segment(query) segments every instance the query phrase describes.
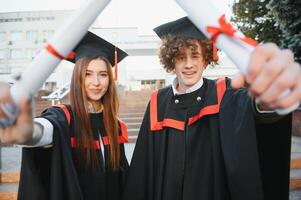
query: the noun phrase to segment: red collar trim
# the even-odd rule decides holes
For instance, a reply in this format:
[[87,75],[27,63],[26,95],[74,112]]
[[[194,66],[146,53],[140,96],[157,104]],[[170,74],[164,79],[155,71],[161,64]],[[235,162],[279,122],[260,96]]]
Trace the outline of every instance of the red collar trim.
[[151,131],[155,131],[162,130],[164,126],[165,127],[169,127],[177,129],[181,131],[184,131],[184,127],[185,125],[184,121],[181,121],[167,118],[162,121],[158,121],[157,114],[157,100],[158,90],[157,90],[153,92],[151,96],[150,107]]
[[[76,144],[75,137],[71,137],[70,140],[70,144],[72,148],[76,148],[79,146]],[[93,141],[94,145],[95,150],[96,149],[100,149],[100,145],[98,140],[95,140]]]
[[[126,125],[123,121],[119,120],[121,129],[121,134],[118,138],[118,142],[121,143],[128,143],[128,132],[126,126]],[[103,138],[102,136],[102,140],[104,144],[105,145],[109,145],[110,143],[108,136],[104,136]]]
[[196,115],[188,119],[188,125],[190,125],[192,124],[204,116],[207,115],[219,113],[220,108],[220,104],[226,90],[226,80],[225,78],[221,78],[217,80],[217,100],[218,100],[217,104],[213,105],[207,106],[200,110],[200,112]]
[[[186,122],[172,119],[165,118],[163,121],[158,121],[157,104],[158,89],[152,93],[151,97],[150,106],[150,125],[151,131],[155,131],[162,130],[164,126],[165,127],[169,127],[177,129],[181,131],[184,131],[185,123]],[[219,113],[221,101],[226,90],[226,78],[222,78],[217,80],[217,97],[218,101],[217,104],[207,106],[200,110],[200,112],[196,115],[188,119],[188,125],[192,124],[202,117],[206,115],[214,114]]]

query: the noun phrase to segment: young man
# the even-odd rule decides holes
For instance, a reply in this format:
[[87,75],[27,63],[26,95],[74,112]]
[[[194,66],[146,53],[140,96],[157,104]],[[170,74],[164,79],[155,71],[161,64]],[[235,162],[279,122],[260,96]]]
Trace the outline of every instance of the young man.
[[[154,30],[163,41],[159,54],[160,60],[167,72],[174,72],[176,77],[172,85],[153,93],[142,123],[132,161],[124,194],[124,200],[237,200],[288,199],[289,179],[291,115],[279,116],[272,110],[279,108],[287,108],[300,100],[301,84],[300,66],[294,62],[291,54],[287,51],[280,51],[275,45],[269,44],[257,48],[252,55],[248,73],[244,78],[241,74],[231,83],[230,79],[209,80],[202,77],[203,71],[210,63],[214,63],[212,51],[212,43],[205,39],[204,35],[185,17],[158,27]],[[287,97],[281,97],[282,92],[291,88],[291,94]],[[236,89],[248,84],[248,88]]]

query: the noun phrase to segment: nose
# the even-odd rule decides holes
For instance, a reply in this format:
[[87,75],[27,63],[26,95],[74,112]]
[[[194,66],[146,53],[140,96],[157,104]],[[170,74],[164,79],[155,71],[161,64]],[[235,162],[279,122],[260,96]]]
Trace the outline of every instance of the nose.
[[99,85],[100,83],[100,77],[98,76],[94,76],[92,81],[93,85]]
[[189,69],[193,67],[193,60],[188,56],[186,59],[185,68]]

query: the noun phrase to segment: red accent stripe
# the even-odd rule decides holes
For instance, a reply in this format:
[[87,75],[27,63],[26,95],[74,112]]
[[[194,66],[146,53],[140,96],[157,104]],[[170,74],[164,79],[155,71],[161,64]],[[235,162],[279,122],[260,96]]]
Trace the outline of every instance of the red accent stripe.
[[76,53],[74,52],[73,52],[69,53],[69,55],[67,57],[67,59],[75,59],[76,55]]
[[184,129],[185,123],[182,121],[166,118],[162,121],[157,123],[159,124],[156,126],[160,127],[160,131],[163,127],[169,127],[174,128],[179,130],[184,131]]
[[114,76],[115,80],[118,80],[118,59],[117,50],[115,46],[114,57],[114,67],[115,65],[114,72]]
[[64,60],[64,57],[58,53],[58,52],[51,44],[47,44],[46,49],[47,51],[56,57],[62,60],[63,58]]
[[213,105],[207,106],[200,110],[200,111],[196,116],[190,117],[188,121],[188,125],[190,125],[192,124],[202,117],[206,115],[219,113],[220,108],[220,104],[224,94],[226,90],[226,82],[225,78],[222,78],[217,80],[217,97],[218,101],[217,104]]
[[[119,120],[121,128],[121,134],[118,138],[118,142],[121,143],[127,143],[128,141],[128,132],[126,126],[126,125],[123,121]],[[110,143],[108,136],[103,136],[105,137],[102,137],[103,144],[105,145],[109,145]]]
[[206,29],[207,32],[212,34],[211,39],[214,43],[217,41],[218,37],[222,34],[224,34],[231,38],[237,39],[246,43],[252,46],[257,46],[257,41],[256,41],[251,38],[245,37],[241,37],[234,34],[237,32],[231,24],[226,21],[225,16],[226,15],[222,15],[218,20],[219,26],[207,26]]
[[110,145],[108,136],[103,136],[105,137],[102,137],[103,144],[105,145],[109,145],[109,143]]
[[119,143],[127,143],[128,141],[128,132],[125,122],[124,122],[120,120],[119,120],[121,128],[121,136],[119,136]]
[[51,44],[47,44],[46,46],[46,50],[53,55],[58,58],[62,60],[63,59],[68,59],[66,60],[70,59],[74,59],[76,55],[75,52],[73,52],[69,53],[69,54],[66,58],[61,55]]
[[[72,148],[76,148],[79,146],[76,144],[75,137],[71,137],[70,139],[70,143]],[[94,140],[93,143],[94,141],[94,148],[96,149],[100,149],[100,145],[98,140]]]
[[151,131],[161,130],[162,128],[158,122],[157,115],[157,100],[158,90],[154,90],[156,91],[153,91],[151,95],[150,108],[150,125]]
[[68,108],[67,109],[66,105],[62,104],[57,104],[59,105],[55,105],[54,107],[58,107],[62,109],[65,115],[68,122],[68,126],[69,124],[70,126],[71,118]]
[[77,144],[76,146],[75,138],[73,137],[70,138],[70,143],[72,148],[76,148]]
[[94,145],[95,149],[100,149],[100,145],[98,140],[94,140]]
[[183,121],[176,120],[167,118],[162,121],[158,122],[157,113],[157,100],[158,90],[157,90],[153,92],[151,96],[150,107],[150,125],[151,131],[163,130],[163,127],[169,127],[177,129],[181,131],[183,131],[185,125]]

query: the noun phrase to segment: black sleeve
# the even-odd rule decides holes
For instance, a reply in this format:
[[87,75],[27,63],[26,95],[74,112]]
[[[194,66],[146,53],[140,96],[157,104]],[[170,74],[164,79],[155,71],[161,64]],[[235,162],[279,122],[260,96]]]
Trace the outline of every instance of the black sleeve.
[[255,99],[249,96],[247,88],[242,88],[235,90],[231,87],[231,80],[230,78],[226,78],[227,91],[232,93],[234,101],[240,104],[245,103],[249,104],[250,107],[251,105],[251,110],[255,119],[256,123],[261,124],[270,123],[274,123],[281,119],[282,117],[283,116],[279,116],[276,112],[268,113],[261,113],[257,111],[256,107],[255,103],[256,105]]
[[35,148],[23,148],[22,153],[22,161],[18,195],[18,199],[23,200],[31,199],[32,200],[53,200],[74,199],[81,200],[82,196],[80,188],[78,184],[76,171],[73,164],[68,137],[69,133],[69,129],[67,121],[63,112],[60,108],[49,108],[43,112],[41,116],[49,120],[54,125],[53,140],[53,144],[52,148],[43,148],[39,147]]

